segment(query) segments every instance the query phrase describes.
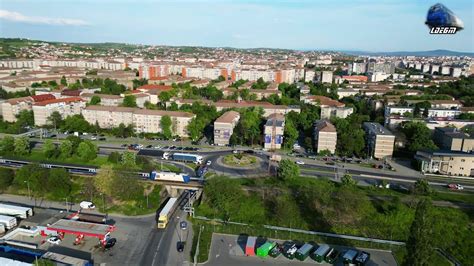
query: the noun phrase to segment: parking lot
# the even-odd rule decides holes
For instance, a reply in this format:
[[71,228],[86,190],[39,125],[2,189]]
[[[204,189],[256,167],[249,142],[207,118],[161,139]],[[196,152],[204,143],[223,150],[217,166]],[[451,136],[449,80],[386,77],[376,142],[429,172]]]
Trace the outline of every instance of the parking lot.
[[[237,236],[233,235],[213,234],[208,263],[207,261],[204,265],[220,266],[223,265],[229,266],[254,265],[313,265],[317,264],[315,261],[308,257],[305,261],[300,261],[296,259],[290,260],[282,255],[276,258],[268,257],[264,258],[256,257],[247,257],[244,253],[244,245],[242,245],[243,240]],[[390,251],[376,250],[361,248],[356,248],[350,247],[350,249],[356,249],[360,251],[365,251],[371,254],[371,259],[367,265],[373,266],[377,265],[381,266],[386,265],[398,265]],[[330,245],[341,251],[349,249],[349,247],[345,247]],[[341,259],[334,265],[343,265]],[[273,240],[283,244],[284,240]],[[331,265],[333,264],[323,263],[321,265]]]

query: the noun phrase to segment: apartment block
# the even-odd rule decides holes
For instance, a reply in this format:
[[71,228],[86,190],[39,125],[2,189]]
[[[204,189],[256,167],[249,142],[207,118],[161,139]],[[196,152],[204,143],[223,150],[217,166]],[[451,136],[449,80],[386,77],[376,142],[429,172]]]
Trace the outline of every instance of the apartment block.
[[382,159],[386,157],[391,157],[393,153],[394,147],[395,137],[389,130],[385,128],[381,125],[377,123],[367,122],[363,123],[363,127],[366,132],[367,147],[370,155],[377,159]]
[[151,110],[135,108],[121,107],[97,106],[89,106],[84,109],[82,113],[86,121],[92,124],[96,123],[102,128],[112,128],[117,127],[122,123],[126,125],[133,124],[137,133],[160,133],[162,130],[160,124],[162,116],[169,116],[172,121],[172,133],[181,137],[188,137],[187,128],[188,124],[195,115],[193,113],[173,111]]
[[332,83],[333,79],[333,72],[331,71],[322,71],[318,72],[318,82],[323,83]]
[[471,152],[474,148],[474,138],[469,136],[466,134],[453,127],[439,127],[435,128],[433,137],[435,142],[441,149],[446,150],[454,151]]
[[303,100],[306,103],[315,105],[320,106],[321,110],[321,116],[320,114],[321,119],[329,119],[333,117],[345,118],[354,112],[352,107],[346,107],[345,104],[332,99],[325,96],[315,95],[310,96],[305,96]]
[[424,173],[428,173],[448,175],[459,176],[474,177],[474,153],[469,153],[457,151],[445,151],[442,150],[438,151],[417,151],[415,158],[421,162],[421,171]]
[[214,144],[221,146],[229,145],[230,138],[233,134],[233,130],[237,124],[240,118],[240,114],[235,111],[228,111],[214,121]]
[[264,127],[264,148],[269,150],[276,149],[280,149],[283,142],[284,131],[285,123],[285,119],[284,115],[278,114],[273,114],[269,116],[267,121]]
[[100,98],[101,99],[100,104],[100,105],[107,106],[118,106],[123,103],[123,98],[118,95],[99,94],[91,93],[83,93],[79,96],[82,98],[87,102],[90,102],[92,98],[92,97],[96,96]]
[[337,136],[337,132],[335,126],[326,120],[317,120],[314,125],[314,132],[315,148],[316,154],[326,150],[333,154],[336,152]]
[[48,100],[35,103],[32,108],[34,115],[35,125],[39,126],[43,126],[51,123],[47,120],[53,112],[57,112],[61,115],[63,119],[69,116],[81,114],[82,109],[86,107],[86,102],[82,98],[78,97],[68,97],[70,98],[65,98]]

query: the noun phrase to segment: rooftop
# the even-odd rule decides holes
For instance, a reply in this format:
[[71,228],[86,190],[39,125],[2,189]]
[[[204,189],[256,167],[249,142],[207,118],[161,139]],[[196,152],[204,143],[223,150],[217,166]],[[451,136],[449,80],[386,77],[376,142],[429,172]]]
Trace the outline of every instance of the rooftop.
[[337,132],[335,126],[328,121],[326,120],[319,120],[315,122],[315,129],[319,132]]
[[71,97],[69,98],[64,98],[47,100],[35,103],[34,105],[37,106],[45,106],[50,104],[61,103],[67,103],[83,101],[83,99],[79,97]]
[[376,123],[368,122],[364,122],[363,125],[364,129],[365,129],[370,132],[377,135],[393,135],[391,132],[380,124]]
[[239,118],[240,118],[240,114],[238,112],[234,111],[228,111],[215,120],[216,123],[231,123],[235,120]]

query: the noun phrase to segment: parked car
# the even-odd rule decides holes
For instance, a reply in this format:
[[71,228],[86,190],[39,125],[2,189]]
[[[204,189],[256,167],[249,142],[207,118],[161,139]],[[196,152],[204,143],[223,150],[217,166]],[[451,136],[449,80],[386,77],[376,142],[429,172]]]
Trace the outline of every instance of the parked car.
[[116,243],[117,242],[116,238],[110,238],[110,240],[109,238],[104,246],[104,249],[109,249],[113,247]]
[[152,148],[156,149],[160,149],[162,147],[159,145],[157,145]]
[[91,202],[87,201],[83,201],[81,202],[80,203],[80,208],[85,209],[94,209],[95,207],[95,205]]
[[185,244],[186,243],[182,241],[178,241],[177,244],[177,251],[179,252],[183,252],[184,250]]
[[56,236],[53,236],[49,238],[48,237],[47,242],[55,245],[56,245],[60,244],[61,240],[60,238]]
[[304,165],[306,163],[302,161],[296,161],[296,164],[300,165]]

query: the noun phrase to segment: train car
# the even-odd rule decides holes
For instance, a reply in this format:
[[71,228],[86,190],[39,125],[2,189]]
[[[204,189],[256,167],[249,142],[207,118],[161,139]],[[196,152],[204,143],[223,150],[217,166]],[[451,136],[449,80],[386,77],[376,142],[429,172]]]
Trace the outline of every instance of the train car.
[[183,173],[179,173],[179,174],[172,172],[164,172],[152,171],[149,176],[148,178],[151,180],[173,181],[177,182],[181,182],[186,183],[190,182],[190,176],[187,175]]

